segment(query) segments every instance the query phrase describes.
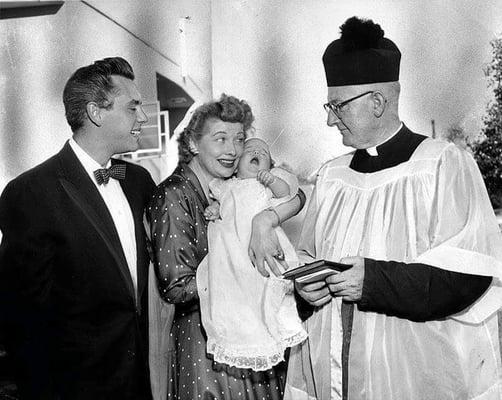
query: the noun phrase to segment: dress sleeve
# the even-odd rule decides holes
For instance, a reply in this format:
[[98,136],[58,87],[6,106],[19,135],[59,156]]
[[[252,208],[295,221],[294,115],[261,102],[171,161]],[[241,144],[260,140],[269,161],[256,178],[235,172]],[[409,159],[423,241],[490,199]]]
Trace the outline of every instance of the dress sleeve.
[[196,270],[204,255],[200,245],[201,241],[197,236],[198,232],[198,223],[194,214],[194,207],[191,207],[189,197],[182,192],[182,184],[173,180],[167,180],[167,184],[158,187],[149,206],[150,221],[154,263],[158,282],[160,296],[167,302],[177,304],[188,304],[198,299],[195,276]]
[[288,185],[290,189],[290,193],[289,196],[286,196],[279,199],[271,199],[276,201],[276,205],[288,201],[294,197],[298,193],[299,189],[299,185],[297,177],[293,174],[281,168],[273,168],[270,172],[275,176],[285,181]]

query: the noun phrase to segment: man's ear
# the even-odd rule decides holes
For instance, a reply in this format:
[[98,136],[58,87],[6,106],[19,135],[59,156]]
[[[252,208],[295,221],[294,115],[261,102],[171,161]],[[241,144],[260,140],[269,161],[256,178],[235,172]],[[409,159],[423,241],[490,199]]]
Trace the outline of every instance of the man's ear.
[[377,91],[375,91],[372,96],[373,96],[373,101],[374,107],[373,105],[373,110],[375,117],[380,118],[383,114],[385,110],[387,101],[386,99],[381,92]]
[[102,125],[102,109],[94,102],[91,102],[87,103],[86,108],[87,115],[89,119],[94,125],[98,126],[98,127]]

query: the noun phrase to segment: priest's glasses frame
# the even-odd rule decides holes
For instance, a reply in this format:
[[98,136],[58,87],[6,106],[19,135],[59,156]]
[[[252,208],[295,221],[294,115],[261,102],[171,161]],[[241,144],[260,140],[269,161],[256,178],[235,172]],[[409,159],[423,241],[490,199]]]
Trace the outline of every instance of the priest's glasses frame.
[[353,101],[366,95],[375,93],[377,91],[367,91],[363,93],[356,96],[340,102],[334,103],[336,102],[328,102],[324,104],[323,105],[323,106],[327,113],[332,112],[337,116],[339,116],[342,108],[349,103]]

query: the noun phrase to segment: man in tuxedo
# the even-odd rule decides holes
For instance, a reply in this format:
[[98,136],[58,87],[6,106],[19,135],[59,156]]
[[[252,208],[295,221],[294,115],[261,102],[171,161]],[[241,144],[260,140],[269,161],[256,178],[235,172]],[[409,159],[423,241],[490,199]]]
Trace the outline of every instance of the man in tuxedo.
[[10,182],[0,198],[0,228],[3,234],[0,250],[0,300],[8,350],[13,360],[20,394],[23,399],[150,399],[147,353],[147,329],[146,290],[149,259],[143,221],[143,211],[154,187],[154,182],[146,170],[138,166],[110,158],[115,154],[137,150],[142,126],[148,120],[142,108],[142,99],[134,83],[134,73],[129,63],[120,57],[100,60],[79,69],[70,77],[64,89],[63,98],[67,120],[74,135],[56,155]]
[[471,155],[453,144],[412,132],[403,123],[398,114],[400,52],[396,44],[386,37],[380,26],[372,21],[351,17],[341,27],[341,36],[327,47],[323,57],[328,89],[325,107],[328,125],[337,128],[345,145],[354,148],[351,152],[329,161],[320,168],[306,214],[298,247],[305,261],[325,259],[349,264],[349,269],[316,282],[296,285],[298,296],[314,307],[306,322],[309,339],[291,351],[285,399],[309,398],[324,399],[502,399],[502,367],[499,354],[497,312],[502,304],[502,241],[481,175]]

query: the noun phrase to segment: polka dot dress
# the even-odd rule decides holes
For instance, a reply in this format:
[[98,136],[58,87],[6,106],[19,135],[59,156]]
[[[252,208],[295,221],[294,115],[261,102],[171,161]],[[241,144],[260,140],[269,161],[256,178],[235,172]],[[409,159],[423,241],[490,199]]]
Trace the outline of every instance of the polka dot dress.
[[148,209],[150,215],[152,240],[154,249],[154,258],[160,294],[167,301],[176,305],[176,310],[171,332],[167,333],[169,341],[168,399],[190,400],[195,399],[219,399],[238,400],[242,399],[271,400],[278,400],[282,398],[285,381],[285,367],[283,363],[268,371],[258,372],[231,367],[214,362],[206,352],[206,338],[201,322],[195,276],[197,266],[207,253],[207,223],[202,214],[208,203],[200,184],[194,173],[185,165],[180,165],[172,175],[159,185]]

